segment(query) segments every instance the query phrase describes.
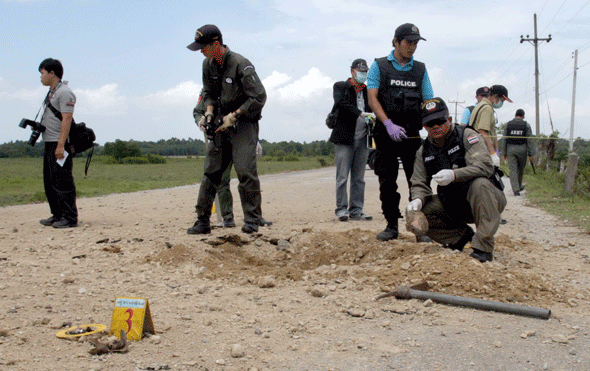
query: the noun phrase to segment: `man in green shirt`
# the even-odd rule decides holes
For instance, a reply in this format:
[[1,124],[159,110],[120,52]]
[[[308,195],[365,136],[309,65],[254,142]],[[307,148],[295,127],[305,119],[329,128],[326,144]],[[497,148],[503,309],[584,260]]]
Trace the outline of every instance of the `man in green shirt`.
[[239,181],[238,188],[244,214],[245,223],[242,228],[243,233],[257,232],[259,224],[262,218],[260,184],[257,172],[256,150],[261,112],[266,100],[266,92],[251,62],[239,54],[233,52],[223,43],[221,31],[214,25],[209,24],[198,28],[195,39],[187,48],[194,51],[200,50],[206,58],[203,63],[203,99],[205,107],[205,125],[212,125],[215,131],[209,133],[210,144],[207,149],[204,174],[210,182],[201,184],[197,205],[198,218],[193,227],[188,229],[188,234],[203,234],[210,233],[210,220],[212,205],[223,174],[233,160]]

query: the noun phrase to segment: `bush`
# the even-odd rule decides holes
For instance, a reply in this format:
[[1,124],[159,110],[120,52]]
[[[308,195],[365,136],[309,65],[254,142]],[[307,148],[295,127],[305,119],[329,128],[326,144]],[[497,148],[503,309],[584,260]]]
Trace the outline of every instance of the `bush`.
[[121,164],[149,164],[149,161],[147,157],[126,157],[119,160],[120,165]]
[[328,157],[323,156],[321,157],[317,157],[317,159],[321,166],[324,167],[330,166],[333,164],[333,160]]
[[151,164],[166,164],[167,160],[165,157],[157,155],[149,154],[148,153],[147,159],[148,157],[148,162]]
[[294,161],[298,161],[300,160],[298,156],[293,154],[289,154],[284,156],[284,161],[289,161],[293,162]]
[[98,157],[93,159],[93,161],[97,161],[104,164],[118,164],[119,162],[112,156],[100,156]]

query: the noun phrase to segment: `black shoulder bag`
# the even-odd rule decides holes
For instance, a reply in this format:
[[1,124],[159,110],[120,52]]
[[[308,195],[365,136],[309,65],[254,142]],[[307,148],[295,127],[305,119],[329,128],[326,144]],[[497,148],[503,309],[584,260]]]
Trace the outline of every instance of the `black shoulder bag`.
[[[70,152],[74,155],[85,151],[91,149],[87,156],[85,168],[85,175],[87,175],[88,170],[94,150],[94,142],[96,139],[93,129],[87,127],[85,123],[77,123],[72,119],[69,136],[68,139]],[[47,98],[47,106],[59,120],[63,120],[63,117],[60,111],[55,108]]]

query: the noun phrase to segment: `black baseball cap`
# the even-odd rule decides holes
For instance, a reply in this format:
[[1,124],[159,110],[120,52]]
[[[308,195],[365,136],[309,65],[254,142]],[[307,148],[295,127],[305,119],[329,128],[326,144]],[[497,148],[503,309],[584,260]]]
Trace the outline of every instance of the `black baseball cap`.
[[217,26],[211,24],[207,24],[197,29],[194,42],[187,46],[187,48],[193,51],[196,51],[201,49],[207,45],[212,43],[215,41],[221,40],[222,36],[220,31]]
[[490,87],[490,96],[495,95],[502,97],[506,100],[511,103],[514,103],[508,97],[508,90],[502,85],[494,85]]
[[481,87],[476,90],[476,96],[489,96],[490,90],[487,86],[483,86],[485,87]]
[[449,112],[446,104],[443,99],[437,97],[425,101],[421,106],[421,110],[422,124],[435,120],[447,120],[449,116]]
[[369,69],[367,63],[364,59],[359,59],[361,58],[357,59],[352,62],[351,69],[355,69],[361,72],[367,72]]
[[401,25],[396,29],[394,37],[398,39],[398,40],[405,39],[412,41],[418,40],[422,40],[426,41],[427,40],[420,36],[419,30],[414,24],[406,23]]

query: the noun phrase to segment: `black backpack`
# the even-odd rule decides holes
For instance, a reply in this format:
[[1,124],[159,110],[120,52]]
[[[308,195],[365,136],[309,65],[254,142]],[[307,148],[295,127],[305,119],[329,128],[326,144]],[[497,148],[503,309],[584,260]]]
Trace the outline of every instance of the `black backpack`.
[[[69,149],[72,155],[76,155],[85,151],[91,149],[87,156],[87,159],[85,167],[85,174],[86,176],[94,150],[94,144],[96,137],[93,129],[87,127],[85,123],[77,123],[72,119],[68,140],[69,144]],[[58,110],[47,100],[47,106],[59,120],[63,119],[61,112]]]

